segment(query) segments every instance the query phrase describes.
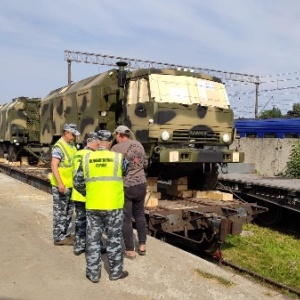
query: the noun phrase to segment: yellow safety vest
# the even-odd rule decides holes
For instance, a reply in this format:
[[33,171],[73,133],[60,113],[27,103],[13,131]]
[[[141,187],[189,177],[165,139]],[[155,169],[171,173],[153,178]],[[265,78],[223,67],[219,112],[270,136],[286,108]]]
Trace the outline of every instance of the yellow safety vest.
[[[77,151],[74,157],[73,166],[73,179],[76,174],[80,164],[82,160],[83,155],[94,150],[88,149],[83,149],[78,151]],[[71,200],[76,201],[84,202],[86,201],[85,197],[81,194],[74,188],[72,189]]]
[[122,172],[122,154],[106,150],[98,150],[100,151],[89,152],[85,154],[82,161],[83,163],[83,170],[86,186],[86,209],[105,210],[122,209],[124,205],[124,194]]
[[[53,147],[58,146],[63,153],[64,157],[64,161],[61,161],[58,166],[58,171],[61,179],[66,188],[70,188],[73,187],[73,180],[72,176],[73,166],[73,159],[77,150],[75,146],[71,146],[62,138],[60,138]],[[51,185],[56,186],[58,186],[57,182],[52,172],[50,175],[50,181]]]

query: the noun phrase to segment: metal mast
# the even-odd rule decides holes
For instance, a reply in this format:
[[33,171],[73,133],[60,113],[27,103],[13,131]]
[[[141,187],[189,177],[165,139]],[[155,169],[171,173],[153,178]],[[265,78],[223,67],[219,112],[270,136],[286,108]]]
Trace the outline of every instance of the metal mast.
[[129,69],[150,68],[156,68],[160,69],[167,68],[175,69],[192,70],[198,73],[204,73],[226,80],[239,81],[243,82],[259,84],[260,82],[259,76],[252,75],[232,72],[228,72],[224,71],[191,66],[187,66],[160,62],[137,59],[114,56],[110,55],[90,53],[77,51],[65,50],[65,59],[69,65],[73,62],[80,62],[110,66],[116,66],[117,61],[123,61],[127,63]]

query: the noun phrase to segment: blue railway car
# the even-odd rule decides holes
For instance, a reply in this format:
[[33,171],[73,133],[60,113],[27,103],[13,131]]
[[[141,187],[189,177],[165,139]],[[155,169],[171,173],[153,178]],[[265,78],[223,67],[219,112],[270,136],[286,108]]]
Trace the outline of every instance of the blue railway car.
[[270,119],[235,119],[235,125],[237,132],[240,137],[267,138],[300,138],[300,118],[274,118]]

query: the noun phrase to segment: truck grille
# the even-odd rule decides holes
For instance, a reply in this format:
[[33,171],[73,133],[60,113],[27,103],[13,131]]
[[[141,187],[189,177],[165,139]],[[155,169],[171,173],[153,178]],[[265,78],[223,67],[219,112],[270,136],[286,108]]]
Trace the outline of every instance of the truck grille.
[[183,142],[187,141],[194,140],[197,142],[214,142],[212,141],[218,142],[220,134],[218,133],[205,131],[199,130],[175,130],[173,133],[173,141],[178,142]]

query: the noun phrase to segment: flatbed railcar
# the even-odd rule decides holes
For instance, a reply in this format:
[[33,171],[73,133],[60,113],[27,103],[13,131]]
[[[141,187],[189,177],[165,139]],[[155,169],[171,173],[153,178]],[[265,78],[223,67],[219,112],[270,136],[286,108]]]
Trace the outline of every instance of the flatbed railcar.
[[[164,194],[155,207],[145,207],[145,213],[149,235],[162,239],[166,239],[170,242],[181,243],[197,250],[213,256],[218,253],[224,240],[228,234],[235,235],[242,233],[243,225],[250,222],[260,214],[265,212],[267,209],[255,203],[250,203],[236,199],[228,201],[215,200],[207,198],[199,198],[191,197],[183,199],[179,197],[174,198]],[[0,163],[0,171],[19,180],[31,185],[46,192],[51,193],[51,187],[48,178],[49,169],[42,167],[21,166],[17,167],[6,164]]]
[[263,206],[268,208],[267,212],[258,216],[258,219],[265,225],[274,225],[281,222],[285,213],[288,216],[296,216],[300,217],[300,180],[280,177],[275,176],[271,177],[262,176],[257,174],[219,174],[218,181],[223,185],[223,190],[230,189],[232,192],[246,200],[253,202],[254,201]]

